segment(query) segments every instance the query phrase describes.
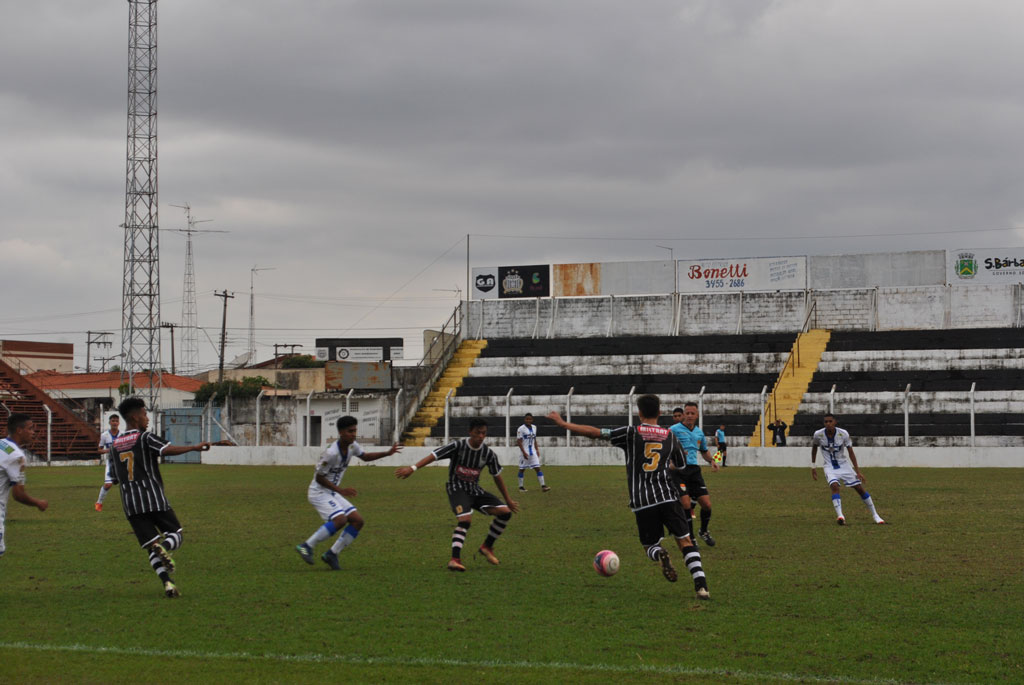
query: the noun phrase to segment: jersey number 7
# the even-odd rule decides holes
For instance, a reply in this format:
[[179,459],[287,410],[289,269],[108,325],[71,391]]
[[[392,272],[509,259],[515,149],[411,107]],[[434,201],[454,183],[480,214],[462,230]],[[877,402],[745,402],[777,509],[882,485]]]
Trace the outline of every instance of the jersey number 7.
[[119,460],[123,462],[127,462],[128,476],[129,482],[134,480],[133,468],[134,466],[134,452],[132,451],[119,453]]

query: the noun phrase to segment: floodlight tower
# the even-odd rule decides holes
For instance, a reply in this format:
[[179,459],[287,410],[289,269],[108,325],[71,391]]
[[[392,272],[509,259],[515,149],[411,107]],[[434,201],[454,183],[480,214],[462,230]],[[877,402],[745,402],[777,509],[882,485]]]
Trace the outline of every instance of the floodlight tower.
[[160,322],[159,253],[157,154],[157,0],[129,0],[129,43],[125,217],[123,225],[125,232],[122,296],[122,384],[127,384],[129,393],[142,396],[152,410],[157,407],[162,382],[160,368]]
[[196,233],[227,233],[227,231],[205,229],[201,230],[195,228],[195,224],[213,221],[196,219],[192,216],[190,205],[186,203],[182,205],[170,205],[184,209],[188,226],[184,229],[169,229],[173,231],[186,234],[186,254],[183,286],[182,319],[180,324],[182,345],[182,362],[180,367],[183,374],[195,373],[198,369],[198,330],[195,277],[192,244],[192,236]]
[[256,354],[255,329],[254,298],[254,279],[255,273],[261,271],[274,270],[276,267],[266,267],[260,268],[255,265],[251,268],[250,291],[249,328],[248,337],[248,358],[246,363],[250,365],[254,363]]

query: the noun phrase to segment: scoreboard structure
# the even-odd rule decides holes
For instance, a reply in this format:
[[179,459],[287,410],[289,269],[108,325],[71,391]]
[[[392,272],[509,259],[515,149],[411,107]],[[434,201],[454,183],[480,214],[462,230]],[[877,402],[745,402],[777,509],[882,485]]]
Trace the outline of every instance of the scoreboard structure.
[[377,362],[399,360],[404,359],[404,338],[315,338],[316,356],[317,361],[362,362]]

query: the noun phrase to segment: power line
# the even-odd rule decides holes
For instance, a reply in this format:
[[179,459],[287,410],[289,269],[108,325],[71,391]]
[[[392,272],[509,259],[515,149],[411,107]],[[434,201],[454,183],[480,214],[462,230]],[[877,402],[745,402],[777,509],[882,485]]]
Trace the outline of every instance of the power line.
[[530,239],[539,240],[579,240],[602,241],[659,241],[688,242],[692,241],[711,242],[766,240],[830,240],[842,238],[896,237],[966,234],[997,232],[1023,231],[1023,226],[984,229],[967,229],[943,231],[865,233],[857,234],[837,234],[778,236],[761,234],[729,237],[669,237],[663,236],[645,237],[639,236],[617,237],[582,235],[553,235],[469,234],[473,237],[524,240]]

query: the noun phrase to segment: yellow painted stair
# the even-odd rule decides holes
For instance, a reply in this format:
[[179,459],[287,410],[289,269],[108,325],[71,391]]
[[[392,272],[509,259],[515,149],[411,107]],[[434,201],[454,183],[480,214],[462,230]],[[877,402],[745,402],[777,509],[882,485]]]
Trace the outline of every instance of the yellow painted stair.
[[[791,351],[790,357],[776,382],[765,408],[765,420],[770,423],[778,418],[791,427],[793,422],[828,343],[831,335],[830,330],[812,329],[799,335]],[[760,446],[761,425],[759,420],[747,446],[755,447]],[[766,426],[766,445],[771,445],[771,435]]]
[[445,399],[449,390],[457,390],[462,384],[469,371],[487,344],[487,340],[464,340],[454,354],[448,365],[418,409],[405,432],[403,442],[407,446],[423,446],[426,437],[430,435],[432,429],[443,416]]

